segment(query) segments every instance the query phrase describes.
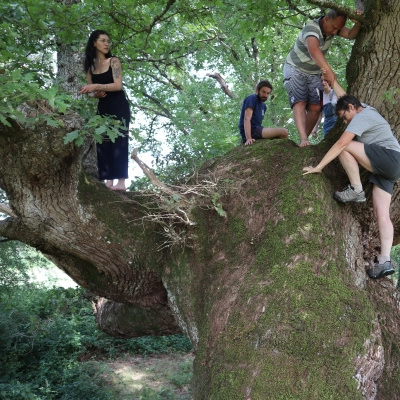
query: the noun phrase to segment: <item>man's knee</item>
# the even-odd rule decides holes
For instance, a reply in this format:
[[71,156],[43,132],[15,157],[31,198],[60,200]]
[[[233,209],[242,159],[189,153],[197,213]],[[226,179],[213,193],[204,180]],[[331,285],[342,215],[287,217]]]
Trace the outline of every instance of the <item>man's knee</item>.
[[280,134],[279,138],[286,139],[284,138],[288,138],[288,130],[285,128],[281,128],[280,130]]
[[262,138],[265,139],[276,139],[274,138],[284,139],[288,137],[288,130],[285,128],[263,128],[262,134]]
[[292,109],[295,110],[305,110],[307,107],[307,102],[305,101],[297,101],[297,102],[293,104]]
[[308,104],[308,112],[317,113],[319,117],[319,115],[322,109],[321,105],[317,104]]
[[288,130],[285,128],[275,128],[274,131],[274,137],[281,139],[285,139],[288,138]]

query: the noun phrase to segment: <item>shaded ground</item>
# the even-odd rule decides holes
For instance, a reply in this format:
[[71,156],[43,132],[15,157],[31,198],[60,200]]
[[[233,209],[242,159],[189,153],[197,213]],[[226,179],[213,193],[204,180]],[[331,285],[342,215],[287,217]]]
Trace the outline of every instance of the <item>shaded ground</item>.
[[170,355],[142,356],[133,356],[129,355],[111,362],[97,362],[106,368],[104,372],[109,385],[114,386],[115,390],[118,394],[118,400],[154,400],[158,399],[183,400],[191,400],[190,384],[192,377],[192,372],[193,354],[172,354]]

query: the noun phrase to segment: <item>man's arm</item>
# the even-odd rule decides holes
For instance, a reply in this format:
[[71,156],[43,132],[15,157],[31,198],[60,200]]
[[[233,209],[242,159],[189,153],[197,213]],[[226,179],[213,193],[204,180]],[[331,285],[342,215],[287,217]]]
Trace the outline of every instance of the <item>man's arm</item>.
[[[343,27],[337,35],[351,40],[356,38],[360,30],[362,25],[359,21],[352,19],[352,22],[354,22],[354,24],[352,28]],[[363,10],[359,10],[357,9],[355,10],[356,14],[361,15],[363,14]]]
[[311,57],[319,68],[325,70],[325,74],[327,82],[332,82],[335,78],[335,74],[330,66],[327,62],[322,52],[319,47],[319,41],[316,37],[312,36],[308,36],[306,39],[306,43],[309,53]]
[[251,107],[247,107],[244,114],[244,127],[246,139],[245,145],[249,145],[253,143],[256,140],[252,138],[251,133],[251,120],[253,113],[253,108]]
[[343,27],[338,34],[338,36],[348,39],[352,40],[355,39],[359,32],[361,28],[361,23],[357,21],[356,21],[353,26],[352,28]]

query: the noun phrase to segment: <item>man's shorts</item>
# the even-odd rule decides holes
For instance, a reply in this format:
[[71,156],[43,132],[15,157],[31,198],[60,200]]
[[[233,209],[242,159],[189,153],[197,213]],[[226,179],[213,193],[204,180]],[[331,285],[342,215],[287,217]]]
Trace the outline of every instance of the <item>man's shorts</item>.
[[298,102],[304,101],[308,104],[321,104],[320,99],[320,93],[323,89],[320,75],[311,75],[302,71],[290,64],[285,63],[283,72],[284,78],[284,85],[287,92],[291,108]]
[[392,194],[394,185],[400,176],[400,152],[393,150],[387,149],[381,146],[373,144],[364,144],[364,149],[367,156],[371,163],[373,171],[369,177],[369,181],[390,194]]
[[[262,139],[262,134],[263,126],[252,126],[251,129],[251,137],[256,140],[261,139]],[[242,142],[245,143],[246,141],[246,139],[244,131],[242,132],[240,132],[242,138]]]

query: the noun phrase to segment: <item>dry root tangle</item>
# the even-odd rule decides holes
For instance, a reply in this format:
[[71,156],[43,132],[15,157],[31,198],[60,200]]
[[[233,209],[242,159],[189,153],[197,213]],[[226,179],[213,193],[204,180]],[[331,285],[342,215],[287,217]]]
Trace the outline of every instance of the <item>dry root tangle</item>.
[[220,197],[232,189],[230,183],[225,181],[221,182],[213,175],[208,179],[199,181],[198,176],[193,176],[189,179],[196,184],[189,185],[183,184],[179,186],[167,185],[159,180],[151,170],[137,155],[137,149],[134,150],[130,158],[134,159],[155,188],[140,194],[151,197],[153,201],[147,206],[147,215],[141,219],[142,224],[146,221],[154,222],[161,225],[163,236],[167,239],[160,245],[159,250],[175,246],[192,247],[196,235],[192,228],[196,225],[195,221],[191,217],[192,212],[195,208],[210,209],[214,209],[221,217],[226,217],[226,212],[224,211],[220,202]]

